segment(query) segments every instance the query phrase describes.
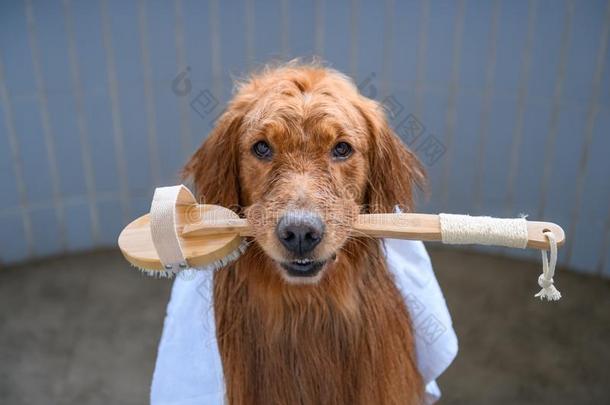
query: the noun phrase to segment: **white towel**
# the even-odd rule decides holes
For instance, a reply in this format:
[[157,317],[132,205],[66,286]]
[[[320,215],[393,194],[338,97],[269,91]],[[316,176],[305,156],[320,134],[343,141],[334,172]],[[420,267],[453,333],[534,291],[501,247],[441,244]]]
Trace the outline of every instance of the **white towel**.
[[[215,335],[215,325],[212,307],[212,272],[188,271],[176,278],[167,311],[151,388],[151,405],[223,405],[225,391],[221,363]],[[418,367],[426,386],[426,403],[435,403],[440,397],[440,391],[435,380],[450,364],[456,356],[458,348],[457,340],[445,301],[433,271],[429,257],[422,242],[385,239],[387,263],[404,298],[412,318],[416,337],[416,350]]]

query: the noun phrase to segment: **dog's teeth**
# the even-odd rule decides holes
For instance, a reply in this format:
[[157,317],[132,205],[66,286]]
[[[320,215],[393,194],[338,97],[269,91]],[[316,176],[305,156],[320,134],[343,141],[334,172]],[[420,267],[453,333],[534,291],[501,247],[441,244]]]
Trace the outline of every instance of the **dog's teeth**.
[[311,263],[312,261],[308,259],[298,259],[294,261],[296,262],[295,263],[302,265]]

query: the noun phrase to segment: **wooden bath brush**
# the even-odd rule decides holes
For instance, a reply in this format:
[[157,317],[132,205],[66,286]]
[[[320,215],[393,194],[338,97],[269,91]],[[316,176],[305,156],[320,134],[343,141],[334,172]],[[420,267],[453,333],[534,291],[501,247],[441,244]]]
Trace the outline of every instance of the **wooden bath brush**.
[[[213,270],[223,267],[237,258],[247,247],[246,237],[253,235],[247,221],[229,209],[214,205],[198,204],[190,191],[184,185],[156,188],[150,213],[140,217],[125,227],[119,236],[118,243],[121,251],[129,262],[150,275],[170,276],[184,269],[193,268]],[[542,288],[537,297],[556,300],[562,297],[553,284],[553,278],[558,246],[564,244],[565,236],[563,229],[555,223],[528,221],[524,218],[503,219],[488,217],[473,217],[465,215],[441,214],[394,213],[390,214],[360,214],[353,225],[354,231],[371,237],[443,242],[447,244],[477,244],[523,248],[532,248],[542,250],[543,272],[539,278],[539,284]],[[547,249],[551,252],[549,261],[546,254]]]

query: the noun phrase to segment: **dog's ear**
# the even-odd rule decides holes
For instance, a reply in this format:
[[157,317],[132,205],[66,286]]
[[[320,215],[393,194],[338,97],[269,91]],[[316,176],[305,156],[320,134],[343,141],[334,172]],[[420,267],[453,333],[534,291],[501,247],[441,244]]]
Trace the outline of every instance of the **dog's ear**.
[[195,190],[200,203],[221,205],[225,207],[234,209],[239,206],[240,200],[238,146],[238,132],[242,122],[241,115],[229,110],[220,117],[217,124],[208,137],[190,159],[182,171],[183,179],[192,178]]
[[368,184],[365,199],[368,213],[394,213],[396,205],[404,212],[413,211],[413,200],[414,186],[423,190],[426,180],[425,170],[415,155],[405,145],[389,126],[383,108],[377,103],[368,99],[361,98],[357,106],[366,122],[370,138],[369,167]]

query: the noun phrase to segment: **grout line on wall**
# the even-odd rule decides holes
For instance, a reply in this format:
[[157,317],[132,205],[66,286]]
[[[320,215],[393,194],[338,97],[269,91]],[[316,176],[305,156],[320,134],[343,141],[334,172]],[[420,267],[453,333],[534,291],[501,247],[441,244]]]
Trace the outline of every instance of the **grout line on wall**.
[[314,24],[315,28],[314,37],[314,49],[316,56],[321,57],[321,59],[324,55],[325,33],[325,12],[325,4],[324,0],[314,0]]
[[528,4],[527,32],[522,54],[517,99],[517,112],[512,139],[512,144],[509,157],[509,162],[507,184],[507,189],[505,201],[505,210],[508,216],[514,215],[513,210],[515,187],[515,182],[519,171],[520,153],[523,135],[524,119],[527,101],[533,45],[535,37],[537,6],[537,0],[530,0]]
[[289,0],[281,0],[280,6],[281,16],[281,51],[283,59],[289,59],[290,53],[290,9]]
[[455,131],[457,108],[457,97],[459,90],[459,82],[461,62],[465,12],[465,0],[459,0],[458,5],[458,10],[455,19],[455,27],[453,35],[453,50],[451,76],[449,90],[448,104],[446,114],[446,122],[444,140],[446,151],[443,161],[443,169],[442,178],[440,182],[440,196],[441,206],[443,210],[448,209],[449,188],[451,173],[451,167],[453,151],[453,139]]
[[[573,238],[579,218],[584,187],[585,180],[587,172],[590,149],[593,141],[594,131],[596,119],[599,112],[599,99],[606,58],[608,52],[608,48],[610,31],[610,0],[608,0],[607,5],[604,23],[600,40],[600,44],[597,55],[595,69],[592,82],[591,94],[588,105],[587,119],[584,131],[584,140],[579,161],[578,170],[574,193],[574,203],[572,209],[567,235],[572,236],[566,239],[566,263],[570,264],[572,258],[573,248]],[[603,248],[601,254],[604,254]]]
[[72,86],[72,91],[75,102],[75,116],[79,135],[81,156],[83,164],[84,177],[89,201],[89,213],[91,225],[92,237],[94,243],[101,241],[101,235],[98,209],[96,203],[96,186],[88,127],[86,115],[83,91],[75,33],[74,32],[74,19],[72,13],[72,5],[71,0],[63,0],[63,7],[67,41],[67,48]]
[[14,118],[13,107],[6,83],[2,55],[0,55],[0,103],[3,107],[4,115],[4,119],[8,141],[17,189],[20,206],[17,212],[21,217],[29,256],[34,256],[36,252],[33,234],[32,221],[28,211],[29,203],[27,195],[27,190],[24,178],[19,139],[15,125]]
[[118,181],[121,198],[121,205],[123,221],[127,224],[130,215],[129,186],[124,141],[119,93],[115,59],[109,20],[107,0],[101,0],[100,3],[103,40],[103,44],[106,56],[106,69],[108,85],[110,96],[111,116],[112,122],[114,143],[116,156]]
[[390,90],[389,92],[392,73],[392,59],[393,37],[394,33],[393,28],[394,11],[395,5],[394,0],[386,0],[385,3],[384,18],[383,41],[382,47],[383,49],[382,70],[381,81],[380,101],[382,101],[389,96]]
[[489,46],[487,52],[487,58],[485,72],[485,79],[483,93],[481,97],[482,101],[479,128],[479,142],[478,153],[475,173],[473,198],[474,202],[474,212],[479,213],[483,205],[483,188],[485,160],[485,156],[487,141],[491,119],[492,103],[494,96],[494,86],[497,51],[497,42],[500,8],[500,0],[494,0],[492,17],[489,35]]
[[415,96],[415,115],[418,119],[422,119],[421,115],[423,111],[425,78],[426,78],[425,70],[426,70],[427,49],[428,35],[429,11],[429,0],[421,0],[421,11],[419,33],[419,40],[416,55],[417,60],[416,71]]
[[156,186],[160,185],[161,177],[161,172],[159,162],[159,152],[157,135],[155,95],[154,88],[152,68],[150,60],[150,53],[148,35],[148,25],[147,0],[138,0],[138,17],[139,39],[140,48],[143,70],[143,84],[147,125],[148,149],[152,183]]
[[62,200],[61,183],[57,160],[55,138],[51,122],[47,96],[46,87],[42,71],[41,60],[36,30],[36,24],[33,7],[31,0],[25,0],[25,6],[29,44],[31,53],[33,70],[36,85],[42,130],[42,134],[48,159],[55,214],[59,230],[59,242],[63,251],[67,251],[67,238],[65,214],[62,204]]
[[350,66],[350,72],[351,76],[355,82],[357,82],[358,70],[358,50],[359,46],[358,42],[359,24],[359,0],[351,0],[350,5],[350,52],[349,56],[350,60],[349,64]]
[[[174,30],[177,64],[177,73],[188,68],[184,37],[184,17],[182,0],[174,0],[175,22]],[[193,145],[191,124],[189,112],[189,102],[187,97],[178,97],[179,101],[179,123],[181,136],[183,157],[187,159],[192,152]]]
[[253,67],[255,62],[255,21],[254,0],[245,0],[245,31],[246,57],[246,64],[248,68]]
[[597,266],[597,274],[601,276],[604,272],[604,270],[607,264],[607,258],[608,254],[607,253],[610,249],[610,204],[607,215],[607,218],[605,222],[604,231],[604,235],[602,239],[600,255]]
[[209,3],[210,8],[209,13],[209,19],[211,48],[212,82],[213,94],[219,100],[224,100],[223,89],[223,82],[221,52],[221,44],[219,20],[219,13],[218,0],[210,0]]
[[546,203],[546,195],[548,191],[554,157],[555,148],[558,131],[560,115],[562,104],[563,92],[570,45],[570,40],[572,28],[572,21],[574,13],[574,0],[568,0],[566,4],[566,11],[563,28],[560,40],[560,54],[556,79],[554,89],[551,116],[549,126],[549,131],[546,138],[544,150],[544,163],[541,181],[539,206],[538,209],[538,218],[544,218]]

